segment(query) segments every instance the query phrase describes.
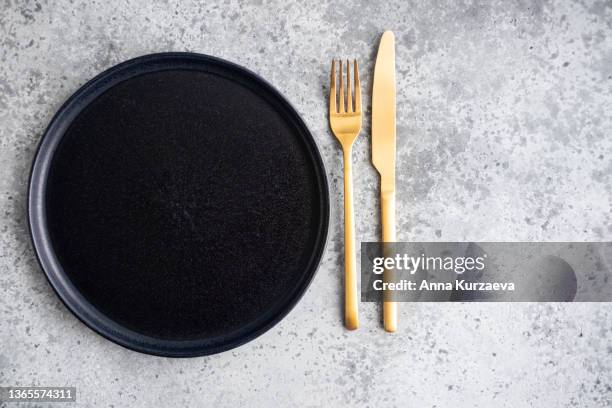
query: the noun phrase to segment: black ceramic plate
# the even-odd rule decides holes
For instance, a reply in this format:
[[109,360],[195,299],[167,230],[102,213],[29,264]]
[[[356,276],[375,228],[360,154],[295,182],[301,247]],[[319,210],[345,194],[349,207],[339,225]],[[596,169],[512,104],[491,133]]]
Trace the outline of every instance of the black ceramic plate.
[[266,331],[287,314],[308,287],[324,250],[328,225],[329,201],[324,169],[313,138],[295,110],[272,86],[251,72],[226,61],[198,54],[171,53],[143,56],[111,68],[80,88],[55,115],[42,140],[32,169],[29,196],[29,221],[36,254],[51,284],[68,308],[92,329],[119,344],[138,351],[165,356],[191,356],[211,354],[235,347]]

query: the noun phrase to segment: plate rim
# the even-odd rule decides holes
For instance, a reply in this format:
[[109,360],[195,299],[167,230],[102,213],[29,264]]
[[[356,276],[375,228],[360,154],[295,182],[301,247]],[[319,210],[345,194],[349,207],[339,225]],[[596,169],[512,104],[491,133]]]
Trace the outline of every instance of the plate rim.
[[[28,182],[27,201],[28,229],[30,240],[38,263],[51,287],[70,312],[93,331],[105,338],[128,349],[147,354],[166,357],[194,357],[215,354],[238,347],[258,337],[279,323],[298,303],[312,282],[320,264],[327,245],[330,217],[330,199],[326,170],[316,141],[299,112],[274,86],[257,74],[237,64],[214,56],[190,52],[163,52],[143,55],[124,61],[103,71],[78,88],[56,111],[41,137],[32,160]],[[117,323],[95,308],[70,281],[57,258],[53,249],[46,222],[45,199],[48,171],[57,146],[75,117],[102,93],[123,81],[145,73],[151,73],[180,67],[180,61],[185,63],[209,64],[243,77],[263,88],[285,109],[284,118],[290,117],[293,127],[297,127],[310,156],[320,193],[319,201],[321,217],[313,252],[300,281],[281,303],[276,312],[274,308],[265,313],[272,315],[259,318],[239,330],[224,336],[218,336],[214,340],[166,340],[140,334]],[[169,65],[179,61],[178,65]]]

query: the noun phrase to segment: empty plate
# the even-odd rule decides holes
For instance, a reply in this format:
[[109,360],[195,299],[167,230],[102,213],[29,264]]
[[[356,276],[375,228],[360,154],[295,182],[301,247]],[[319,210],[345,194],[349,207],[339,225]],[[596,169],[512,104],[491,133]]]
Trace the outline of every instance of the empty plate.
[[29,218],[32,237],[39,262],[56,292],[71,311],[92,329],[117,343],[137,351],[166,356],[191,356],[211,354],[235,347],[258,336],[283,318],[302,296],[313,277],[324,250],[329,220],[329,199],[324,168],[312,136],[296,111],[270,84],[243,68],[213,57],[188,53],[167,53],[140,57],[110,68],[79,89],[56,114],[43,137],[32,170],[29,195]]

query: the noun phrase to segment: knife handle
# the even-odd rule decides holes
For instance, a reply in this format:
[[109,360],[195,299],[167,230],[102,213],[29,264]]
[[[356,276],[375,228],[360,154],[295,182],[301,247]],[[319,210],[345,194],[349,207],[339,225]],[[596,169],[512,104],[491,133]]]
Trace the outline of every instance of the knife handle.
[[345,326],[350,330],[358,329],[358,308],[357,285],[354,222],[353,195],[351,146],[344,148],[344,198],[345,232]]
[[[381,191],[382,223],[382,233],[384,242],[396,242],[395,219],[395,191]],[[397,320],[397,302],[383,301],[383,315],[384,327],[387,332],[396,332],[398,323]],[[385,299],[386,295],[383,295],[383,299]]]

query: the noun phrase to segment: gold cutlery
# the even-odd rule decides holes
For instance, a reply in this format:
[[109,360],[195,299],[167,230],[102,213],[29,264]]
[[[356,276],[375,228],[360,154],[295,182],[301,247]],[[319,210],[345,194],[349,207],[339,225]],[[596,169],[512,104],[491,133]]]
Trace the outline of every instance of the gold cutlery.
[[354,96],[351,85],[350,64],[347,59],[346,72],[346,99],[345,95],[343,73],[343,65],[340,59],[339,64],[339,93],[336,92],[336,60],[332,60],[329,106],[329,120],[332,131],[342,146],[344,161],[344,193],[345,235],[345,324],[348,329],[353,330],[358,328],[358,302],[354,222],[352,174],[352,160],[351,156],[353,143],[360,131],[362,126],[361,93],[357,60],[354,60]]
[[[390,31],[386,31],[382,36],[379,47],[375,65],[373,85],[372,108],[372,161],[380,175],[381,189],[381,202],[382,234],[383,242],[395,242],[396,238],[395,229],[395,169],[396,147],[396,109],[395,60],[395,45],[394,34]],[[389,293],[385,293],[383,301],[383,317],[385,330],[389,332],[395,332],[397,328],[397,303],[387,300]]]

